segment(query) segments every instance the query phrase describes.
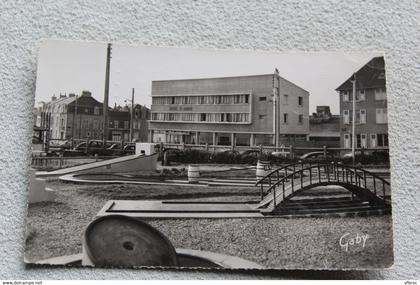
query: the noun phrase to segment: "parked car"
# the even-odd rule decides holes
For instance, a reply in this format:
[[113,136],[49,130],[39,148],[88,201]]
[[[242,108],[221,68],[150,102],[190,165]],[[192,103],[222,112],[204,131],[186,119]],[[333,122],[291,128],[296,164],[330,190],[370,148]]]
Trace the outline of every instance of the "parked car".
[[52,145],[49,146],[49,152],[54,156],[58,156],[66,150],[71,149],[71,141],[62,141],[56,144]]
[[326,157],[324,157],[324,152],[322,151],[314,151],[316,152],[312,152],[306,153],[299,157],[299,162],[308,162],[312,163],[323,162],[330,162],[335,160],[335,158],[332,154],[327,152]]
[[[367,151],[369,150],[360,151],[362,150],[359,150],[355,151],[355,162],[363,164],[388,164],[389,162],[389,152],[386,150],[376,150],[372,151],[372,150]],[[353,157],[352,152],[349,152],[342,155],[342,159],[344,163],[349,163],[353,161]]]
[[106,155],[110,155],[111,151],[107,149],[113,144],[108,142],[106,144],[106,148],[103,148],[103,143],[100,141],[89,141],[88,146],[87,148],[86,146],[86,142],[82,142],[76,145],[70,152],[77,153],[83,152],[84,153],[89,155],[93,155],[97,154],[100,156]]
[[125,155],[126,154],[135,154],[135,145],[133,144],[128,144],[130,145],[125,145],[123,149]]

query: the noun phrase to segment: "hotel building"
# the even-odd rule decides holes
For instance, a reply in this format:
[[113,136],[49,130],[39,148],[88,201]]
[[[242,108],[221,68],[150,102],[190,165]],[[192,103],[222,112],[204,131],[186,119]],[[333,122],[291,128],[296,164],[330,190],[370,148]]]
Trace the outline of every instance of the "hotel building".
[[306,140],[309,133],[309,94],[306,90],[279,76],[277,69],[275,73],[269,74],[245,76],[214,78],[156,81],[152,82],[152,95],[151,118],[149,126],[149,139],[154,142],[220,145],[233,145],[244,146],[289,144],[296,140]]

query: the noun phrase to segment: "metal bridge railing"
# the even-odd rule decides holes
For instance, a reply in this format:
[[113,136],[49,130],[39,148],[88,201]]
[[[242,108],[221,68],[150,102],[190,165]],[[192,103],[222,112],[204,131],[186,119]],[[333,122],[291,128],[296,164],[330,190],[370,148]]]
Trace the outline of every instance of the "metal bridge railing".
[[[274,170],[258,181],[255,185],[260,186],[261,196],[261,202],[270,197],[267,195],[272,195],[273,207],[277,206],[278,192],[278,187],[282,192],[283,201],[288,195],[293,195],[296,191],[312,185],[322,185],[326,184],[348,185],[355,186],[369,191],[384,202],[388,201],[386,191],[390,187],[390,183],[386,180],[378,175],[364,169],[356,167],[347,166],[335,163],[329,164],[311,164],[305,167],[304,163],[297,163],[284,166]],[[280,172],[284,172],[284,176],[280,179]],[[285,193],[288,189],[290,193]],[[266,184],[267,188],[263,188]],[[273,177],[275,179],[273,184]]]

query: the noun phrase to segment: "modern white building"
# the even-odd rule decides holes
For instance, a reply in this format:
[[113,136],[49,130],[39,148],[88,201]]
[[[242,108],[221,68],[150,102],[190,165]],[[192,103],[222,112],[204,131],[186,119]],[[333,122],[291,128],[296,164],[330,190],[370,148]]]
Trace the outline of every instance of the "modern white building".
[[219,145],[273,145],[290,144],[297,140],[306,140],[309,133],[309,92],[280,76],[277,71],[271,74],[214,78],[152,81],[152,95],[151,118],[149,128],[149,139],[154,142]]

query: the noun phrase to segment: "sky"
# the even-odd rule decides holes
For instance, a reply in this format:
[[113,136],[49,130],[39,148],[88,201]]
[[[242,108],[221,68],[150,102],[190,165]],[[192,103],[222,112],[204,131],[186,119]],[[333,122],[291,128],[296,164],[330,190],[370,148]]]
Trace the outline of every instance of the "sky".
[[[298,85],[310,93],[310,113],[315,112],[316,106],[321,105],[329,105],[333,114],[339,114],[339,98],[335,89],[372,58],[383,54],[370,52],[325,52],[321,53],[283,52],[201,49],[165,47],[140,46],[121,44],[112,44],[109,103],[112,107],[115,103],[123,105],[131,99],[132,88],[135,88],[135,103],[150,107],[151,101],[151,81],[156,80],[183,79],[268,74],[278,68],[280,76]],[[53,95],[74,93],[81,94],[82,90],[90,90],[94,98],[102,103],[104,94],[106,57],[107,42],[88,42],[53,40],[44,40],[41,45],[38,57],[37,82],[35,104],[50,101]]]

